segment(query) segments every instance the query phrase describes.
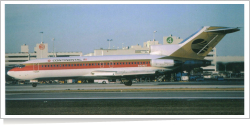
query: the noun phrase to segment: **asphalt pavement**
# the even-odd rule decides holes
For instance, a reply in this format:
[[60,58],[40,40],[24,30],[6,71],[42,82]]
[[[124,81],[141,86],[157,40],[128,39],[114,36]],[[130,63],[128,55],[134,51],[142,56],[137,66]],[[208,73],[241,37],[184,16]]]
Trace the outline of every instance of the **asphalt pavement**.
[[[40,84],[36,87],[32,87],[30,84],[20,85],[6,85],[6,94],[6,100],[48,100],[83,99],[244,99],[244,91],[158,91],[150,92],[145,91],[131,92],[122,91],[127,89],[134,90],[149,89],[153,89],[157,90],[157,89],[190,88],[204,88],[202,89],[211,88],[244,88],[244,81],[233,81],[229,82],[221,81],[210,81],[206,82],[161,82],[139,83],[135,83],[131,86],[126,86],[122,84],[96,84],[98,83],[92,84]],[[46,90],[52,91],[63,90],[107,90],[109,89],[119,90],[115,92],[106,92],[102,91],[96,92],[79,92],[75,91],[69,92],[40,92]]]

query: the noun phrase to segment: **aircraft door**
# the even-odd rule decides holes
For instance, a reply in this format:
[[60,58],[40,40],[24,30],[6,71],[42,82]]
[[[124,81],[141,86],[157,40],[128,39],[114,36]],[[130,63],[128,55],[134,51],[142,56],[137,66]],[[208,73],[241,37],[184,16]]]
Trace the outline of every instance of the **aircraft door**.
[[114,65],[112,61],[109,62],[109,67],[112,68],[113,68],[113,64]]
[[33,63],[33,71],[35,72],[39,72],[39,63]]
[[104,68],[104,62],[100,62],[100,68]]

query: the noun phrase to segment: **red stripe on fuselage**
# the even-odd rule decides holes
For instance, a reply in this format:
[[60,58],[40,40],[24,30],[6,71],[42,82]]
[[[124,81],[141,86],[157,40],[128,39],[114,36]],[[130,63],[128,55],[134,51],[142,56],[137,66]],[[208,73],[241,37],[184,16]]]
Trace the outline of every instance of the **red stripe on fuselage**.
[[99,61],[100,62],[73,62],[75,63],[69,62],[65,62],[61,63],[55,62],[49,63],[35,64],[26,64],[25,67],[20,68],[18,67],[12,69],[9,71],[23,71],[40,70],[54,70],[71,69],[82,69],[99,68],[121,68],[138,67],[150,67],[150,60],[144,60],[142,61],[112,61],[106,62],[108,61],[103,62]]

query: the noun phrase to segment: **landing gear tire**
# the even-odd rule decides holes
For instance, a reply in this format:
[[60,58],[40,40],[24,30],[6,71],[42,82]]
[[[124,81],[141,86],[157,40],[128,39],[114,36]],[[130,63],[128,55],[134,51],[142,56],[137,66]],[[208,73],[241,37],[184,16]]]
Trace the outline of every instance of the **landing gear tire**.
[[129,82],[124,82],[124,85],[127,86],[131,86],[132,84],[132,80],[127,81]]
[[102,81],[102,84],[106,84],[106,81]]
[[36,87],[37,85],[37,83],[32,83],[32,87]]

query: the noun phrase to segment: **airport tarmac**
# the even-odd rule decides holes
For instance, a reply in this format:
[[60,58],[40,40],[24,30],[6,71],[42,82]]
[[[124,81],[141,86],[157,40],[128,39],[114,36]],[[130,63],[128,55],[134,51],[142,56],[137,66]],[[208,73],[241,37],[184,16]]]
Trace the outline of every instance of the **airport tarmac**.
[[[229,82],[218,82],[215,84],[214,82],[210,83],[194,82],[188,82],[175,84],[167,82],[169,83],[138,83],[131,86],[125,86],[122,84],[59,84],[55,85],[43,84],[36,86],[38,87],[33,87],[30,85],[18,85],[6,86],[6,100],[53,100],[88,99],[244,99],[244,91],[210,91],[206,90],[194,91],[140,91],[132,92],[124,91],[128,89],[132,90],[155,89],[153,90],[162,89],[172,89],[185,88],[183,89],[192,88],[200,88],[205,89],[214,88],[218,89],[219,88],[223,89],[232,88],[244,88],[244,82]],[[77,90],[101,90],[96,92],[85,92],[81,91],[77,92]],[[52,91],[55,90],[55,92],[40,92],[44,90]],[[106,90],[118,90],[113,92],[106,92]],[[62,92],[56,90],[71,90]],[[30,90],[33,93],[29,93]]]
[[162,89],[181,88],[244,88],[244,81],[203,81],[201,82],[157,82],[139,83],[135,83],[134,82],[132,86],[126,86],[122,84],[117,83],[115,84],[100,84],[96,83],[90,84],[76,84],[78,83],[72,84],[38,84],[37,87],[32,87],[31,84],[19,85],[6,85],[6,92],[13,91],[34,91],[53,90],[98,90],[117,89],[119,90],[124,89]]
[[[240,115],[244,114],[244,81],[224,82],[213,81],[215,82],[184,82],[136,83],[131,86],[125,86],[122,84],[40,84],[36,87],[33,87],[29,84],[25,85],[7,85],[6,88],[5,98],[6,102],[6,114],[9,115]],[[187,90],[183,91],[182,88]]]
[[55,93],[6,93],[6,100],[74,100],[95,99],[244,99],[244,92],[242,91],[169,91],[165,92],[85,92]]

